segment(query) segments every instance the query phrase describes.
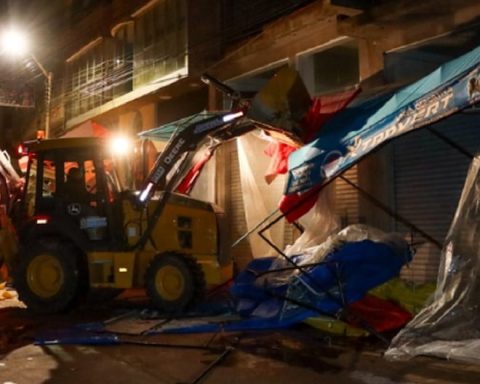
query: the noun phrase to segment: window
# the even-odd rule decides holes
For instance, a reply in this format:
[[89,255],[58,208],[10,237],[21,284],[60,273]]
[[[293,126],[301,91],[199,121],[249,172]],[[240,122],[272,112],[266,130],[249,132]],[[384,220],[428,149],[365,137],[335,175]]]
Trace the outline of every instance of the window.
[[67,108],[66,113],[68,119],[72,118],[104,104],[113,98],[113,76],[115,45],[113,39],[105,39],[90,49],[86,54],[79,57],[69,63],[68,70],[68,90],[66,102]]
[[270,66],[252,74],[244,75],[234,79],[228,81],[228,85],[234,89],[252,97],[259,91],[272,79],[274,75],[282,69],[289,65],[285,62],[276,63]]
[[114,165],[112,159],[103,159],[103,168],[105,176],[107,198],[109,202],[113,202],[116,198],[121,189],[119,179],[118,181],[117,175],[114,169]]
[[470,51],[478,46],[478,37],[480,34],[480,29],[477,24],[459,29],[448,34],[444,35],[422,42],[414,43],[400,48],[385,52],[384,59],[384,75],[387,81],[393,83],[403,83],[412,82],[421,78],[429,74],[443,64]]
[[[37,170],[37,164],[32,163],[30,173],[27,195],[28,196],[27,200],[32,199],[28,204],[29,214],[31,213],[40,214],[50,212],[55,205],[55,198],[57,190],[57,179],[55,162],[51,154],[45,153],[39,160]],[[32,200],[36,200],[36,206],[31,206]]]
[[351,41],[345,42],[317,52],[303,55],[299,57],[298,67],[306,86],[312,96],[331,93],[340,92],[353,87],[359,82],[359,59],[358,46],[357,41]]
[[134,61],[134,87],[139,86],[168,76],[175,72],[186,68],[187,47],[186,34],[186,12],[184,0],[165,0],[159,2],[135,20],[134,37],[135,58]]
[[95,165],[93,161],[91,160],[87,160],[83,162],[84,176],[85,187],[89,193],[96,193],[97,186],[96,172]]
[[114,33],[114,42],[115,46],[114,51],[114,56],[112,80],[114,97],[117,97],[132,91],[133,52],[133,22],[129,22],[121,25],[122,26],[117,27]]
[[55,166],[54,162],[48,160],[44,160],[43,165],[43,169],[42,192],[42,198],[53,198],[56,188],[56,179]]
[[25,205],[26,212],[28,217],[33,216],[35,211],[35,198],[37,182],[37,169],[38,171],[37,162],[37,158],[32,158],[31,161],[26,182]]
[[179,216],[177,219],[177,230],[178,228],[177,236],[178,242],[181,248],[191,249],[193,246],[193,240],[192,229],[193,227],[192,218],[183,216]]

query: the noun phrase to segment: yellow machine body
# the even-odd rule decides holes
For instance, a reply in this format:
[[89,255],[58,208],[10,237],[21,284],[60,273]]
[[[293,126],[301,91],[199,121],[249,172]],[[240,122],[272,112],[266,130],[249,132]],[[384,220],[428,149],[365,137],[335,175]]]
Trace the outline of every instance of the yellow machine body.
[[0,247],[15,272],[14,283],[20,298],[28,307],[38,311],[59,312],[71,307],[85,292],[86,280],[91,288],[113,288],[117,289],[144,288],[155,306],[169,312],[182,310],[199,301],[208,289],[228,281],[233,275],[233,266],[225,246],[225,228],[222,211],[212,204],[171,192],[162,192],[160,188],[153,188],[148,199],[139,200],[143,193],[130,190],[120,179],[121,169],[118,160],[112,157],[107,142],[99,138],[53,139],[29,146],[29,163],[16,227],[21,246],[17,253],[16,243],[7,233],[7,224],[0,229]]
[[[155,224],[151,234],[143,249],[128,252],[96,251],[87,253],[89,266],[90,286],[97,288],[103,287],[120,288],[143,287],[145,272],[155,255],[168,253],[189,255],[193,256],[201,267],[208,287],[222,284],[233,276],[233,263],[220,263],[219,258],[218,217],[210,204],[179,195],[173,195]],[[143,234],[148,224],[148,217],[134,208],[130,200],[126,199],[123,203],[123,226],[129,245],[134,246]],[[155,207],[157,200],[153,198],[146,212],[151,212]]]

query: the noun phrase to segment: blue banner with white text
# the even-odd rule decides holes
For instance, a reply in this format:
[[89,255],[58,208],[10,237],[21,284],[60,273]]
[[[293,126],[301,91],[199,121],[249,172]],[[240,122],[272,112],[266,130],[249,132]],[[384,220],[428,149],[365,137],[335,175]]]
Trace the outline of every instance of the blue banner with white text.
[[379,146],[403,134],[430,124],[480,101],[480,47],[466,54],[441,66],[429,75],[408,86],[390,94],[378,96],[362,102],[353,102],[324,125],[315,140],[292,153],[289,158],[289,172],[285,194],[300,194],[314,188],[318,188],[350,167]]

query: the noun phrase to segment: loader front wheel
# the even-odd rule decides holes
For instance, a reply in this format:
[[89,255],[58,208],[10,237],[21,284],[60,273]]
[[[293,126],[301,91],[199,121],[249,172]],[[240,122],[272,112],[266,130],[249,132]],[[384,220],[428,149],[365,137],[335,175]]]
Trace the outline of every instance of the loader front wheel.
[[14,284],[19,295],[19,299],[25,303],[28,309],[40,313],[58,313],[66,310],[74,303],[80,292],[80,275],[79,262],[74,248],[68,244],[55,240],[49,241],[40,241],[33,244],[22,256],[17,270],[15,274]]
[[176,254],[160,254],[154,258],[147,269],[145,277],[146,290],[154,306],[168,313],[180,313],[195,304],[203,297],[205,289],[205,281],[203,273],[198,263],[191,256]]

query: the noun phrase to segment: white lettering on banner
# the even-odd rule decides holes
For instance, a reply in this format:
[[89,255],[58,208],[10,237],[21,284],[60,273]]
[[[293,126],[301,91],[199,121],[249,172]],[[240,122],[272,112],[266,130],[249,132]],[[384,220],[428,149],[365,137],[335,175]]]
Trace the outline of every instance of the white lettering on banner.
[[420,101],[415,105],[416,115],[416,121],[422,121],[423,119],[427,119],[433,115],[438,113],[440,107],[441,111],[442,110],[448,107],[449,104],[453,97],[453,88],[449,88],[444,92],[439,95],[435,95]]
[[437,113],[440,105],[440,102],[436,102],[429,106],[427,110],[427,116],[429,116]]
[[349,153],[347,157],[355,157],[367,151],[373,147],[377,146],[389,139],[413,129],[417,123],[423,122],[441,113],[448,105],[453,98],[453,89],[450,88],[439,95],[433,96],[427,99],[419,101],[415,106],[415,109],[406,111],[405,113],[399,116],[394,124],[370,137],[365,138],[359,137],[355,137],[353,145],[348,146]]
[[314,164],[309,163],[305,163],[305,164],[291,171],[291,177],[292,183],[289,189],[294,190],[300,186],[303,187],[307,186],[311,183],[310,177],[312,169],[314,168]]
[[442,107],[442,109],[443,109],[447,108],[450,102],[450,100],[452,100],[454,95],[453,88],[451,88],[447,90],[445,97],[442,98],[441,101],[442,102],[444,103]]
[[[324,162],[320,167],[321,174],[317,176],[322,180],[328,179],[334,176],[344,167],[348,165],[374,148],[389,140],[416,128],[429,124],[452,112],[451,102],[454,101],[454,88],[451,87],[438,94],[421,99],[411,108],[405,109],[388,125],[380,130],[374,130],[375,125],[369,127],[363,133],[364,137],[360,135],[354,137],[353,141],[347,140],[339,143],[346,145],[349,141],[351,144],[346,147],[347,153],[342,155],[339,151],[339,157],[327,162],[333,152],[331,152],[324,157]],[[318,153],[314,153],[306,152],[310,156],[305,156],[308,162],[291,171],[290,185],[288,187],[289,194],[297,190],[310,188],[317,181],[311,179],[313,168],[315,168],[312,162],[314,158],[319,156],[323,150]],[[459,109],[453,105],[454,110]],[[476,96],[480,99],[480,93]],[[474,102],[470,99],[470,103]]]

